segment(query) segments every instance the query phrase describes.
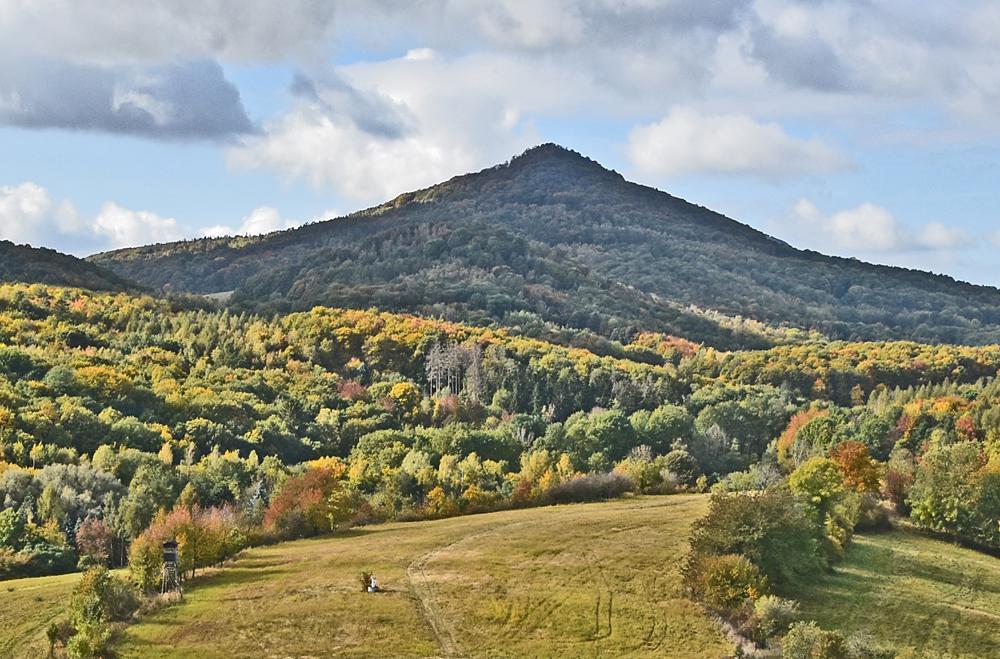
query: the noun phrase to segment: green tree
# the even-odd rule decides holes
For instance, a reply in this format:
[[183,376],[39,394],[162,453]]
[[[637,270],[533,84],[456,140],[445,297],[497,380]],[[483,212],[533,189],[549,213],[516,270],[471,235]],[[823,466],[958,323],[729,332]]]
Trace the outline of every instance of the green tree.
[[841,472],[836,463],[826,458],[814,457],[806,461],[795,470],[789,477],[789,486],[792,492],[811,505],[817,513],[820,528],[823,528],[832,506],[844,491],[844,486]]

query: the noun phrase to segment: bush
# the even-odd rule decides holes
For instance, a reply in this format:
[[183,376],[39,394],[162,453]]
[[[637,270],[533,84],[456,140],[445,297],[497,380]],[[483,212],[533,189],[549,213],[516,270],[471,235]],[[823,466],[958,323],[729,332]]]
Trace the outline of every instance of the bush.
[[73,623],[77,625],[91,621],[102,620],[108,622],[125,620],[138,609],[140,601],[139,595],[133,584],[112,574],[105,567],[95,567],[85,572],[80,581],[74,589],[70,598],[70,614]]
[[679,483],[686,486],[692,485],[700,472],[697,462],[694,458],[687,450],[681,449],[675,449],[665,455],[662,459],[663,466],[670,473],[674,475]]
[[88,659],[106,656],[111,638],[111,629],[105,622],[96,622],[83,624],[77,627],[77,631],[69,640],[67,644],[67,654],[74,659]]
[[633,482],[626,476],[616,473],[606,473],[604,474],[589,474],[577,476],[567,481],[556,484],[547,489],[540,497],[539,503],[552,504],[577,503],[617,498],[628,492],[632,491],[634,487]]
[[61,621],[51,623],[46,629],[46,634],[49,645],[49,652],[50,656],[54,655],[57,644],[67,648],[69,642],[75,631],[68,620],[59,620]]
[[815,622],[798,622],[791,627],[781,643],[783,659],[849,659],[847,646],[843,638],[835,632],[822,630]]
[[691,561],[705,555],[740,554],[757,566],[770,583],[776,585],[786,584],[824,568],[826,563],[820,552],[817,538],[818,530],[801,503],[787,491],[770,490],[758,493],[717,493],[712,495],[708,514],[694,524],[691,541]]
[[45,543],[39,543],[25,547],[21,552],[5,548],[0,548],[0,579],[25,578],[72,572],[76,566],[76,559],[71,549],[52,545]]
[[129,556],[128,565],[131,576],[142,591],[151,592],[159,588],[162,574],[163,560],[162,539],[151,533],[147,530],[134,540],[129,548]]
[[812,621],[793,624],[781,643],[783,659],[893,659],[896,655],[895,651],[877,648],[865,637],[857,635],[845,640],[839,633],[824,630]]
[[760,640],[764,641],[784,634],[788,629],[799,617],[799,607],[796,601],[771,595],[764,595],[754,602],[754,616],[757,622],[757,628]]
[[891,526],[891,524],[888,513],[875,495],[866,492],[861,498],[857,521],[855,526],[855,530],[862,531],[869,531],[888,530]]
[[729,616],[743,607],[747,600],[754,600],[767,591],[767,581],[758,568],[744,556],[728,554],[730,555],[702,555],[687,565],[684,572],[685,584],[696,597],[714,612]]
[[[113,575],[104,567],[96,567],[87,571],[72,592],[69,605],[71,620],[76,632],[67,642],[67,650],[70,656],[83,658],[105,656],[111,636],[110,622],[125,620],[139,608],[140,600],[133,585]],[[55,635],[51,634],[50,643]]]

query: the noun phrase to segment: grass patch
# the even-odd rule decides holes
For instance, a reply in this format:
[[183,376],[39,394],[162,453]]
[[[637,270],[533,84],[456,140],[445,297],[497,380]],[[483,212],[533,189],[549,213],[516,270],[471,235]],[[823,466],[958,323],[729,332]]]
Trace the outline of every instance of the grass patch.
[[45,657],[48,652],[48,643],[45,632],[48,625],[55,620],[66,617],[69,594],[82,576],[78,573],[4,581],[0,581],[0,657]]
[[885,534],[858,534],[844,561],[837,566],[833,574],[825,575],[791,595],[800,600],[804,617],[816,620],[822,627],[847,633],[864,632],[881,644],[901,650],[910,649],[917,657],[1000,657],[1000,559],[907,531],[893,531]]

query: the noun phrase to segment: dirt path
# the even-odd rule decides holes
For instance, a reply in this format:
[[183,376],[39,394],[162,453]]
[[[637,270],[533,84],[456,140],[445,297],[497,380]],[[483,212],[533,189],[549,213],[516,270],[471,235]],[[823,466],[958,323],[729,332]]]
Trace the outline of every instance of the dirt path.
[[434,549],[414,559],[407,568],[406,572],[411,590],[417,598],[422,615],[429,625],[444,657],[464,657],[454,626],[441,611],[435,601],[435,586],[425,570],[428,564],[445,554],[463,545],[511,528],[523,526],[532,522],[511,522],[493,526],[482,531],[465,536],[451,543]]

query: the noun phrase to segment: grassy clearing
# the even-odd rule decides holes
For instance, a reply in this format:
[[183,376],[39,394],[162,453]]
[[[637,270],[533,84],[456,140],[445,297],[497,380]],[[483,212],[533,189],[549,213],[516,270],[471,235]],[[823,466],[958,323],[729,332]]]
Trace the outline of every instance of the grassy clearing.
[[[294,542],[250,551],[232,567],[204,580],[188,593],[185,603],[159,611],[129,629],[121,646],[121,656],[150,657],[314,656],[624,656],[721,657],[731,649],[715,627],[680,592],[678,572],[691,522],[706,511],[706,497],[674,496],[515,511],[428,522],[376,526],[333,537]],[[360,592],[357,577],[362,570],[373,570],[387,591],[375,596]]]
[[[122,657],[451,656],[633,656],[720,657],[732,650],[713,625],[680,593],[678,572],[691,522],[706,511],[706,497],[674,496],[515,511],[420,523],[380,525],[327,537],[250,550],[232,566],[199,580],[183,604],[163,609],[128,628],[120,648]],[[792,595],[801,601],[804,615],[827,628],[869,634],[879,642],[925,657],[1000,657],[1000,560],[902,530],[878,535],[860,535],[838,569]],[[0,582],[0,656],[35,657],[46,654],[45,626],[63,615],[66,600],[79,574]],[[373,596],[360,592],[357,577],[362,570],[374,570],[387,592]]]
[[876,641],[900,650],[909,649],[918,657],[1000,657],[1000,559],[907,531],[894,531],[889,533],[857,536],[846,558],[831,575],[826,575],[794,596],[801,601],[804,614],[826,627],[848,633],[859,631],[871,635]]
[[0,657],[43,657],[47,655],[48,645],[45,632],[48,625],[57,619],[65,616],[66,605],[70,593],[79,579],[80,573],[4,581],[0,581]]

